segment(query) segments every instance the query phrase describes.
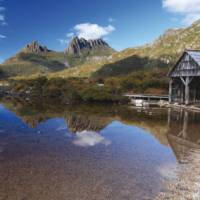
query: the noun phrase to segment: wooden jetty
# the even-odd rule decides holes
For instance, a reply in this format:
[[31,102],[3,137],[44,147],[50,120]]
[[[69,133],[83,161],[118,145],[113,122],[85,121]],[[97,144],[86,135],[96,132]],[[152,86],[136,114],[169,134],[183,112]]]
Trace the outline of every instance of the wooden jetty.
[[142,106],[157,105],[161,104],[165,102],[165,103],[169,101],[169,96],[167,95],[160,96],[158,95],[140,94],[125,94],[124,96],[129,98],[132,104],[133,104],[137,106]]

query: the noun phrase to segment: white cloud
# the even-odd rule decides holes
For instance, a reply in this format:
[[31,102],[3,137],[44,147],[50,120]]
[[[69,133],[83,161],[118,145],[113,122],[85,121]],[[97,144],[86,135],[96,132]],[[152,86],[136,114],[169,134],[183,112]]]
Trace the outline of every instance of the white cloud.
[[112,143],[99,134],[95,132],[91,131],[82,131],[84,132],[80,132],[76,133],[76,138],[74,142],[73,143],[78,146],[85,147],[95,146],[99,144],[101,144],[106,145],[106,146],[111,144]]
[[85,23],[81,24],[79,24],[74,27],[76,34],[79,38],[85,38],[86,40],[93,39],[97,39],[102,38],[110,34],[114,31],[115,31],[115,27],[111,25],[106,26],[104,27],[97,24]]
[[65,35],[67,36],[65,37],[70,38],[74,37],[74,33],[72,32],[70,32]]
[[176,178],[177,168],[177,167],[176,163],[163,163],[162,165],[158,166],[157,170],[162,177],[168,180],[172,180]]
[[[71,29],[70,28],[70,32],[66,33],[64,38],[58,39],[57,40],[61,45],[65,45],[68,44],[73,37],[78,36],[79,38],[83,38],[87,40],[93,39],[91,40],[103,38],[105,39],[109,39],[106,36],[110,35],[112,32],[116,30],[114,26],[110,25],[104,27],[97,24],[85,23],[82,24],[78,24]],[[113,18],[112,20],[114,20]]]
[[[5,18],[5,13],[3,12],[7,9],[6,8],[0,5],[0,26],[4,26],[7,25]],[[4,1],[0,0],[0,4]]]
[[193,13],[195,14],[190,14],[186,15],[183,21],[184,24],[189,25],[196,21],[200,19],[200,13]]
[[0,21],[5,21],[5,16],[2,14],[0,14]]
[[200,0],[163,0],[163,7],[168,9],[173,12],[186,13],[190,13],[199,12],[200,10]]
[[5,7],[0,6],[0,12],[5,11]]
[[163,8],[164,8],[173,13],[182,15],[183,17],[183,23],[187,25],[188,25],[199,19],[200,19],[200,0],[163,0]]
[[0,24],[3,26],[7,26],[8,25],[7,22],[4,21]]
[[0,34],[0,39],[5,39],[7,37],[4,35]]

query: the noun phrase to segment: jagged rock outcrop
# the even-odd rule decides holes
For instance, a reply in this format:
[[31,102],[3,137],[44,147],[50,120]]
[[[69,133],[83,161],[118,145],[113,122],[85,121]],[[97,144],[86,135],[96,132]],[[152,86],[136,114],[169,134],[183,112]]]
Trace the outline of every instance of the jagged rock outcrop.
[[31,42],[31,43],[26,45],[26,46],[23,50],[23,51],[33,53],[46,53],[51,51],[45,46],[40,45],[37,41],[35,41]]
[[66,49],[66,54],[74,56],[80,56],[84,54],[91,54],[95,52],[96,51],[101,51],[102,53],[104,52],[113,51],[111,47],[103,40],[101,39],[91,40],[87,40],[83,38],[74,37],[68,46],[67,51]]
[[60,71],[66,69],[66,67],[68,67],[67,61],[64,52],[58,52],[49,50],[47,47],[40,45],[37,41],[33,41],[20,50],[20,51],[0,65],[0,71],[2,71],[5,77],[10,77],[19,76],[26,77],[34,75],[45,74],[45,75],[48,73]]

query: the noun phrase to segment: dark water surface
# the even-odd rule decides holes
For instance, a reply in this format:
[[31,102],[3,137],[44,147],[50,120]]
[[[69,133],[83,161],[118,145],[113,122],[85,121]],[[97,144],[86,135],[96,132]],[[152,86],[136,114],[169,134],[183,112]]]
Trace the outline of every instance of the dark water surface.
[[36,106],[25,105],[18,102],[3,102],[0,107],[0,200],[127,200],[154,199],[160,191],[165,190],[165,181],[175,178],[173,171],[175,167],[183,162],[189,151],[194,148],[199,148],[200,138],[200,115],[196,113],[192,113],[181,110],[176,110],[156,108],[148,109],[139,109],[123,106],[107,106],[79,105],[71,107],[53,106],[48,106],[44,105]]

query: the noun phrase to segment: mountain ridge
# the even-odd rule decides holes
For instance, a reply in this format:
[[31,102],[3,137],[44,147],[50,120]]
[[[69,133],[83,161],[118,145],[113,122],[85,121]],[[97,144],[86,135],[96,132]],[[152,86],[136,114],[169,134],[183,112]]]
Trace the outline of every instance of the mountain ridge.
[[166,72],[175,64],[177,60],[186,49],[195,50],[200,50],[200,19],[190,26],[185,28],[173,29],[168,29],[161,35],[151,43],[143,45],[138,47],[128,48],[120,52],[116,52],[112,54],[111,59],[107,59],[105,62],[99,63],[93,63],[89,65],[85,65],[67,70],[65,70],[61,73],[59,72],[51,76],[57,76],[68,77],[72,76],[91,77],[89,76],[95,77],[104,78],[112,76],[124,76],[139,70],[154,69],[162,70]]
[[[173,66],[179,57],[185,49],[191,49],[196,50],[200,49],[200,19],[188,27],[177,29],[169,29],[151,43],[138,47],[128,48],[120,52],[115,51],[105,42],[101,39],[94,41],[89,41],[75,37],[70,43],[65,53],[56,53],[43,46],[36,43],[27,47],[28,49],[28,55],[26,50],[21,52],[15,57],[9,59],[10,63],[8,64],[13,64],[14,60],[19,58],[24,62],[24,57],[27,57],[26,61],[32,62],[37,60],[41,61],[42,56],[42,62],[46,65],[44,70],[48,75],[50,72],[52,77],[67,77],[72,76],[91,77],[99,77],[104,78],[112,76],[124,76],[139,70],[162,68],[168,69]],[[54,70],[45,69],[48,67],[48,62],[46,63],[45,59],[49,59],[60,63],[63,66]],[[4,62],[5,66],[1,65],[0,70],[4,71],[8,63]],[[20,75],[20,70],[11,75],[13,76]],[[28,58],[33,55],[40,58],[37,59]]]
[[45,75],[52,72],[61,71],[68,68],[81,65],[85,63],[98,62],[102,60],[107,59],[107,56],[111,55],[114,51],[106,42],[101,39],[95,40],[90,40],[80,39],[76,37],[70,42],[66,51],[64,52],[57,52],[49,49],[45,46],[41,45],[38,41],[33,41],[24,47],[15,55],[5,61],[0,66],[0,70],[5,77],[18,76],[30,76],[38,74]]
[[74,56],[82,56],[84,54],[89,54],[93,53],[94,50],[103,51],[101,52],[107,54],[107,52],[112,51],[114,50],[102,39],[91,40],[87,40],[83,38],[74,37],[69,44],[66,50],[65,51],[66,54]]
[[10,58],[6,60],[1,64],[0,65],[0,70],[3,77],[6,78],[18,76],[22,76],[27,77],[31,76],[35,74],[40,75],[46,75],[51,72],[54,72],[59,71],[67,68],[65,61],[66,59],[64,53],[54,51],[50,50],[46,47],[41,45],[38,41],[34,41],[24,46],[20,51]]
[[34,41],[30,43],[25,46],[21,51],[25,52],[34,53],[47,53],[52,51],[50,50],[45,46],[40,45],[38,41]]

